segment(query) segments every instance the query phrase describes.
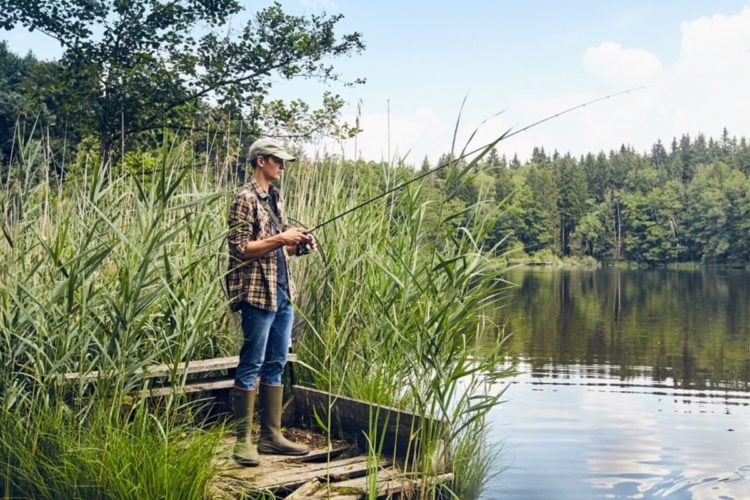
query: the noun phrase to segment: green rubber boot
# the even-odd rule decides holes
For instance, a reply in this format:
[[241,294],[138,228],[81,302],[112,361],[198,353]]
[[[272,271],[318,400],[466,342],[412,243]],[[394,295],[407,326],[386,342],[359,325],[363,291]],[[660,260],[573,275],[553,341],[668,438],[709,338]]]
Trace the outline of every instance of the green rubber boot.
[[309,451],[309,447],[305,445],[294,443],[286,439],[281,432],[281,419],[283,390],[283,386],[277,386],[260,384],[260,391],[259,395],[261,424],[260,438],[258,444],[258,452],[266,454],[293,455],[306,455]]
[[255,389],[248,390],[235,387],[232,390],[232,399],[234,415],[235,419],[239,421],[239,425],[237,431],[237,440],[234,450],[233,457],[238,464],[245,466],[257,466],[261,463],[256,446],[252,442],[252,426],[256,393]]

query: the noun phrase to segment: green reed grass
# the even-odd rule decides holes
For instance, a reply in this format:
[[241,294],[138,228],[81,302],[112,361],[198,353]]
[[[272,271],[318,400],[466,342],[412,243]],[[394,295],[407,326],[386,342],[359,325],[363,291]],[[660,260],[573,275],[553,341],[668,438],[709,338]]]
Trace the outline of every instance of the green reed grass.
[[[157,152],[157,172],[147,178],[116,175],[96,163],[86,166],[84,176],[67,180],[61,185],[38,174],[46,165],[25,153],[17,165],[11,165],[0,190],[0,205],[5,215],[0,251],[0,398],[2,454],[0,480],[5,496],[53,498],[68,497],[141,498],[153,495],[169,498],[203,498],[206,483],[212,474],[211,460],[219,431],[208,433],[171,422],[178,418],[185,421],[197,409],[181,405],[178,397],[167,399],[166,408],[155,411],[144,405],[145,400],[127,396],[147,383],[138,374],[139,369],[156,362],[176,366],[179,362],[234,353],[235,337],[226,334],[226,309],[214,268],[222,237],[227,191],[219,182],[205,184],[206,175],[185,160],[187,149],[181,143]],[[93,384],[81,379],[75,387],[62,380],[66,372],[88,373],[96,369],[101,375]],[[171,381],[175,386],[185,381],[174,376]],[[135,420],[121,417],[139,412]]]
[[[222,294],[217,266],[225,252],[226,208],[239,182],[222,158],[195,155],[189,141],[164,140],[164,148],[150,154],[154,173],[121,175],[94,162],[84,165],[83,175],[60,184],[45,174],[43,150],[31,141],[23,146],[23,161],[11,167],[0,192],[0,206],[6,215],[0,247],[0,403],[3,453],[0,476],[8,495],[128,497],[150,484],[166,485],[167,468],[179,461],[174,454],[194,454],[197,472],[179,464],[176,477],[195,475],[184,498],[199,498],[204,477],[211,474],[212,438],[195,429],[171,425],[169,421],[192,411],[177,398],[168,399],[165,412],[155,412],[127,395],[147,384],[138,371],[154,362],[170,364],[236,353],[239,335]],[[302,336],[295,348],[309,369],[301,374],[306,382],[325,390],[404,409],[450,423],[448,435],[439,424],[414,430],[417,440],[406,468],[423,481],[424,497],[438,495],[431,480],[448,454],[454,467],[453,495],[466,499],[476,495],[492,456],[482,451],[485,416],[500,400],[491,386],[501,373],[503,334],[487,314],[501,291],[495,278],[502,270],[481,245],[494,207],[484,202],[468,208],[430,192],[434,179],[386,198],[330,225],[318,234],[328,265],[315,253],[293,263],[301,294],[298,300]],[[311,226],[401,181],[411,172],[379,164],[326,160],[317,164],[304,162],[290,166],[284,178],[288,213]],[[72,388],[61,380],[65,372],[87,373],[96,370],[101,374],[92,387],[82,381]],[[381,429],[372,428],[369,437],[374,465],[382,452]],[[108,483],[103,470],[123,470],[120,482]],[[23,434],[13,420],[23,421],[33,432]],[[138,470],[138,453],[153,457]],[[193,438],[207,446],[200,453],[192,448]],[[93,427],[92,441],[81,431],[84,425]],[[469,177],[472,165],[451,175]],[[124,411],[141,423],[121,419]],[[174,375],[173,385],[186,382]]]
[[[329,262],[326,268],[311,257],[304,270],[311,304],[326,303],[322,308],[307,307],[309,327],[296,349],[309,368],[308,382],[329,391],[380,404],[402,408],[450,422],[450,434],[445,436],[440,425],[413,430],[421,436],[419,448],[414,450],[412,469],[422,472],[427,486],[430,472],[438,470],[443,453],[453,454],[456,480],[454,491],[463,498],[481,488],[481,478],[477,471],[485,471],[493,457],[482,453],[482,441],[475,438],[484,434],[485,416],[499,401],[500,394],[490,389],[494,380],[507,374],[498,369],[503,358],[503,332],[491,322],[492,306],[502,292],[495,278],[503,271],[479,243],[490,228],[487,222],[491,218],[486,205],[480,204],[455,212],[452,203],[428,198],[421,185],[396,194],[392,198],[368,206],[331,225],[319,235]],[[397,177],[383,175],[373,194],[373,182],[365,182],[366,189],[356,190],[359,175],[371,179],[379,167],[361,164],[356,167],[331,163],[313,167],[302,165],[290,177],[304,179],[289,186],[292,200],[306,200],[295,209],[302,213],[309,209],[311,223],[318,222],[402,180]],[[379,455],[378,429],[372,429],[368,440]],[[427,215],[438,215],[438,224],[426,224]],[[319,173],[316,177],[305,177],[312,167]],[[324,186],[341,186],[331,190]]]
[[46,411],[37,411],[22,416],[6,410],[0,412],[0,454],[3,458],[0,491],[3,497],[48,498],[109,498],[113,499],[162,498],[169,499],[204,498],[209,480],[215,473],[212,463],[213,453],[224,432],[220,426],[210,430],[199,430],[164,419],[157,419],[146,411],[139,411],[127,418],[115,417],[101,406],[84,421],[60,405]]

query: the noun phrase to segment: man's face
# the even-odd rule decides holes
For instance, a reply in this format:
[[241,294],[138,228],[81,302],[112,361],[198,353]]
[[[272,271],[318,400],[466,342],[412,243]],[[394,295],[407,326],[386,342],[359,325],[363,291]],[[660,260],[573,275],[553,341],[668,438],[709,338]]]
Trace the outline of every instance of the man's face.
[[272,155],[267,156],[259,156],[257,159],[257,165],[261,168],[268,179],[276,181],[280,179],[281,174],[285,167],[285,161]]

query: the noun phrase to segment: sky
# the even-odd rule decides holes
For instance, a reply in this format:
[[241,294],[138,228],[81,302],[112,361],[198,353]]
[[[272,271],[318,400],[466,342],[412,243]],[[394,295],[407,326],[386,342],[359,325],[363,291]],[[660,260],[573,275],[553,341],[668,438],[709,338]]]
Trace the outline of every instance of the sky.
[[[451,150],[455,133],[455,151],[460,151],[473,135],[469,150],[490,142],[509,129],[516,130],[578,104],[636,87],[644,88],[585,107],[549,121],[497,144],[500,154],[527,159],[535,146],[576,155],[619,148],[623,144],[644,152],[658,139],[665,143],[688,132],[692,137],[699,133],[718,138],[725,126],[733,136],[750,136],[750,1],[720,0],[625,0],[445,1],[286,0],[281,5],[293,14],[343,13],[339,32],[360,31],[367,46],[364,53],[331,61],[345,80],[365,78],[368,83],[354,87],[326,86],[314,81],[275,82],[273,97],[302,98],[315,104],[326,89],[345,97],[344,118],[353,123],[359,105],[361,134],[356,139],[356,155],[365,159],[399,161],[420,165],[426,156],[433,164],[441,154]],[[31,50],[41,58],[59,57],[59,48],[43,35],[17,30],[0,34],[18,54]],[[310,150],[324,150],[350,158],[355,157],[355,140],[341,144],[323,143],[310,146]],[[246,2],[248,13],[271,2]],[[238,28],[245,22],[241,15],[231,21]]]

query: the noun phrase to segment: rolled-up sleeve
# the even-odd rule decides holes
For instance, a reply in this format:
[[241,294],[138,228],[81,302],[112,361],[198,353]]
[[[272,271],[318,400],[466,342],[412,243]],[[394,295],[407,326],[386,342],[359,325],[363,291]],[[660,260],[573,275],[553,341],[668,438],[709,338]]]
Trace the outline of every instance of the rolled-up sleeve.
[[253,212],[250,199],[245,192],[238,192],[235,197],[229,211],[228,222],[229,232],[228,239],[229,251],[237,259],[242,260],[243,251],[247,243],[253,240],[253,227],[254,223]]

